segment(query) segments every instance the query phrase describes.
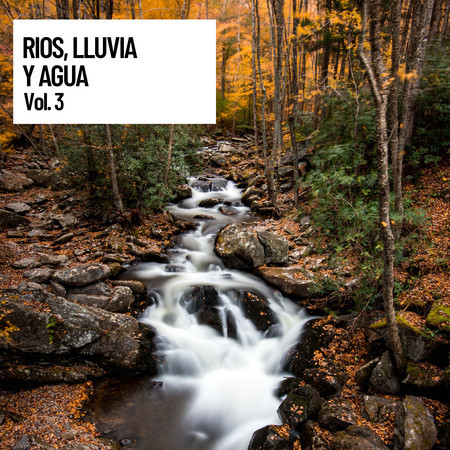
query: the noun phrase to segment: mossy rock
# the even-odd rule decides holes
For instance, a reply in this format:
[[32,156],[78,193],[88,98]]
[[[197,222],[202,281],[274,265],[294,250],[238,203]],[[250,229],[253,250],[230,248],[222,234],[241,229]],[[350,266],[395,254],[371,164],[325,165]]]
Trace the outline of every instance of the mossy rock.
[[428,315],[426,319],[427,325],[431,327],[436,328],[449,334],[450,334],[450,307],[438,304],[435,304],[432,308]]

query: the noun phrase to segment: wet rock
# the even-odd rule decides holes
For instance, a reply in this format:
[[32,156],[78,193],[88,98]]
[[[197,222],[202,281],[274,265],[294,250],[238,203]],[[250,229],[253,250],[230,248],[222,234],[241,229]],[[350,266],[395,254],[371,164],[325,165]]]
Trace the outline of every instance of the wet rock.
[[142,294],[147,291],[147,288],[145,284],[139,281],[125,280],[114,280],[113,279],[112,284],[116,286],[124,286],[130,288],[133,293],[136,294]]
[[89,264],[78,267],[56,271],[53,275],[53,280],[65,286],[86,286],[97,281],[103,280],[109,277],[111,270],[109,266],[101,264]]
[[336,431],[341,430],[351,425],[355,425],[357,422],[357,417],[352,405],[347,399],[335,398],[325,402],[320,410],[318,418],[320,424],[325,428],[331,431]]
[[52,170],[48,169],[31,169],[26,172],[26,176],[34,182],[38,186],[49,187],[53,187],[60,184],[61,180],[58,174]]
[[[47,355],[52,355],[52,362],[57,363],[59,356],[69,355],[82,361],[86,358],[95,360],[103,366],[108,372],[149,370],[154,371],[156,367],[156,362],[152,355],[154,331],[129,316],[110,312],[77,304],[43,291],[21,292],[14,289],[2,292],[2,309],[8,310],[7,318],[9,323],[18,329],[11,333],[8,341],[0,340],[0,349],[14,355],[31,356],[34,362]],[[39,302],[47,306],[46,312],[34,309],[32,303]],[[6,319],[2,318],[0,322],[1,327]]]
[[355,378],[358,385],[361,390],[365,392],[369,389],[369,383],[372,373],[374,369],[380,361],[381,358],[377,358],[370,361],[359,368],[356,374]]
[[295,444],[299,441],[298,437],[285,426],[268,425],[254,432],[249,444],[248,450],[286,450],[293,449]]
[[210,198],[212,199],[207,199],[200,202],[199,205],[201,207],[208,208],[212,208],[217,205],[221,203],[221,201],[217,198]]
[[301,266],[292,266],[288,267],[260,267],[257,272],[265,281],[281,290],[284,294],[301,298],[307,298],[318,290],[318,286],[315,281],[305,274],[306,272]]
[[441,304],[435,303],[427,316],[426,321],[427,325],[432,328],[435,328],[450,335],[450,307]]
[[28,271],[24,273],[24,277],[28,278],[31,282],[38,283],[43,283],[48,281],[53,274],[54,270],[47,268],[36,268]]
[[136,298],[134,297],[133,293],[129,287],[122,286],[118,286],[113,289],[113,293],[111,299],[108,303],[105,308],[107,311],[116,312],[128,312],[131,306],[136,302]]
[[244,315],[249,318],[259,331],[267,331],[271,326],[276,325],[278,321],[275,315],[265,300],[254,293],[246,292],[242,292],[238,296]]
[[30,269],[39,267],[43,264],[39,262],[34,258],[30,257],[27,257],[13,263],[12,265],[14,268],[21,269]]
[[78,224],[78,220],[74,215],[70,214],[59,214],[54,217],[54,220],[58,222],[59,225],[63,228],[72,228],[77,226]]
[[318,390],[323,398],[326,398],[335,395],[341,391],[345,383],[349,378],[343,367],[337,364],[327,363],[320,367],[308,368],[304,370],[303,377],[304,381]]
[[27,188],[33,185],[33,181],[18,173],[13,173],[6,171],[2,171],[0,174],[0,190],[11,192],[19,192],[26,188]]
[[332,331],[330,331],[322,326],[319,319],[313,319],[306,323],[304,330],[299,339],[299,342],[289,349],[282,364],[282,369],[287,371],[298,377],[302,378],[305,369],[316,366],[313,357],[315,351],[327,346],[332,341],[334,336]]
[[211,190],[215,192],[223,190],[227,187],[228,181],[224,179],[218,178],[214,178],[212,179],[211,180]]
[[112,295],[112,289],[105,283],[101,281],[89,285],[80,287],[75,287],[70,289],[69,294],[74,294],[95,295],[104,296],[108,297]]
[[395,367],[395,364],[389,351],[385,351],[380,360],[373,370],[369,382],[369,386],[368,393],[379,393],[398,394],[400,391],[400,384]]
[[304,385],[304,381],[300,378],[292,377],[285,377],[280,383],[276,391],[276,395],[281,398],[285,396],[290,392],[293,390],[298,388]]
[[425,396],[433,395],[439,398],[443,398],[448,397],[448,388],[449,388],[446,377],[445,370],[426,362],[422,363],[407,362],[406,376],[402,383],[408,390],[420,393]]
[[175,197],[172,201],[175,203],[178,203],[185,199],[190,198],[192,195],[192,190],[190,186],[186,185],[180,185],[176,187],[175,194],[174,192]]
[[342,431],[340,431],[334,435],[331,441],[331,450],[360,450],[364,449],[377,450],[388,450],[388,448],[380,438],[368,428],[352,425]]
[[73,233],[66,233],[68,234],[64,234],[54,240],[53,242],[55,245],[59,245],[64,244],[71,241],[75,236]]
[[258,200],[259,200],[264,197],[264,192],[260,189],[255,186],[250,186],[250,187],[246,189],[242,196],[241,200],[244,205],[249,206],[251,205],[253,201]]
[[396,421],[396,428],[394,431],[394,449],[416,450],[414,449],[430,450],[436,442],[437,436],[437,431],[433,417],[430,412],[417,397],[410,396],[406,396],[403,402],[397,412]]
[[388,421],[391,415],[395,414],[399,406],[399,402],[394,400],[390,400],[385,398],[372,395],[363,395],[363,402],[362,413],[363,417],[372,422],[377,423],[383,423]]
[[278,409],[278,415],[283,423],[287,423],[291,428],[300,428],[301,424],[310,418],[315,417],[321,408],[322,402],[320,395],[315,388],[308,385],[304,385],[289,392],[286,398],[281,404]]
[[164,261],[167,259],[167,255],[164,254],[160,247],[156,245],[150,245],[148,246],[145,244],[141,247],[132,242],[127,243],[127,248],[130,253],[140,259],[150,261]]
[[30,211],[31,207],[27,204],[19,202],[10,202],[5,205],[5,209],[13,212],[20,215],[24,215]]
[[16,228],[21,225],[28,225],[30,221],[26,218],[13,212],[2,209],[0,209],[0,229]]
[[200,179],[195,180],[191,183],[191,187],[201,192],[209,192],[211,189],[211,182],[208,180],[198,178]]
[[302,427],[300,436],[301,440],[301,450],[328,450],[328,447],[326,443],[321,437],[319,433],[316,428],[317,424],[309,420],[304,423]]

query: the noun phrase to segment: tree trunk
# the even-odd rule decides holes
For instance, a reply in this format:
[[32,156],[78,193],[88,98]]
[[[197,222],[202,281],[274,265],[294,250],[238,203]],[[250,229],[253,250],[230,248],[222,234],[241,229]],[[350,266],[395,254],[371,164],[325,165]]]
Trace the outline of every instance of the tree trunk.
[[164,185],[167,186],[171,163],[172,155],[173,142],[174,128],[174,124],[173,124],[171,125],[170,126],[170,133],[168,151],[167,162],[164,177]]
[[114,200],[117,209],[123,216],[124,212],[124,208],[118,186],[116,168],[115,164],[114,157],[113,145],[111,135],[110,124],[104,125],[107,139],[107,143],[109,158],[110,173],[113,192]]

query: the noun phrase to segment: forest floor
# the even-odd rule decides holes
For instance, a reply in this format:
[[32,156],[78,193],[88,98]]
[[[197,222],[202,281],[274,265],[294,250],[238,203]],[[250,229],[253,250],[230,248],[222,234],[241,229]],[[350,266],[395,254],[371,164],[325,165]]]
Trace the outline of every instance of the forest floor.
[[[414,206],[425,212],[426,216],[419,239],[410,250],[410,257],[396,271],[396,281],[401,288],[397,295],[398,303],[407,319],[420,329],[426,329],[426,314],[435,302],[450,307],[449,239],[450,223],[450,209],[448,205],[450,194],[448,164],[426,169],[416,184],[405,186]],[[85,405],[93,392],[92,380],[78,384],[58,384],[0,390],[0,447],[11,450],[25,435],[32,435],[31,448],[102,449],[112,448],[113,444],[101,438],[94,424],[84,421]],[[147,218],[141,218],[140,225],[108,226],[106,234],[104,225],[97,221],[81,220],[73,230],[63,229],[51,230],[39,236],[28,233],[12,234],[6,230],[0,231],[0,289],[15,287],[24,282],[24,269],[13,268],[12,263],[25,257],[32,251],[46,250],[58,255],[66,255],[74,265],[101,261],[106,249],[112,247],[121,248],[123,260],[131,262],[136,258],[127,245],[127,237],[131,235],[142,240],[157,253],[171,247],[173,237],[180,233],[180,228],[166,212],[161,211]],[[355,374],[360,367],[371,359],[368,340],[362,327],[344,328],[337,326],[334,313],[321,319],[324,326],[329,328],[334,335],[332,342],[313,356],[319,361],[324,358],[333,360],[343,366],[349,378],[340,396],[350,401],[356,411],[361,411],[362,398],[355,380]],[[19,193],[0,192],[0,209],[10,202],[21,202],[33,204],[39,221],[53,213],[76,214],[82,218],[88,199],[88,193],[39,187],[33,187]],[[281,234],[295,233],[301,225],[293,206],[293,193],[290,191],[281,195],[281,219],[267,219]],[[392,445],[394,419],[378,424],[368,421],[358,412],[358,423],[368,426],[389,445]],[[449,406],[444,400],[421,397],[438,424],[449,419]],[[237,158],[232,158],[230,167],[213,170],[216,174],[233,177],[233,173],[254,167],[254,161]],[[27,151],[8,159],[4,168],[12,172],[19,171],[25,161],[33,161],[33,154]],[[356,256],[350,253],[346,255],[348,270],[353,270],[358,264]],[[75,236],[68,242],[55,245],[55,239],[69,232]],[[69,197],[80,199],[62,210],[60,206]],[[318,255],[306,258],[302,263],[306,266],[315,264]],[[314,241],[326,243],[327,236],[317,236]],[[326,442],[330,439],[329,432],[320,430]],[[47,199],[41,204],[34,203],[39,196]],[[86,445],[79,448],[76,444]]]

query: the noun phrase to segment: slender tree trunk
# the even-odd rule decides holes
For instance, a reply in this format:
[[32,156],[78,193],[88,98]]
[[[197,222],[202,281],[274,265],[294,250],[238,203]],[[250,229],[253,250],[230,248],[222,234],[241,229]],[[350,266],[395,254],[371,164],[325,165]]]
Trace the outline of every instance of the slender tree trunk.
[[[383,301],[387,324],[388,336],[388,343],[393,353],[397,368],[402,372],[406,364],[406,360],[400,337],[395,313],[393,292],[394,282],[394,237],[392,232],[390,214],[389,156],[387,120],[388,79],[389,75],[383,62],[381,51],[380,33],[380,0],[363,0],[362,29],[358,50],[360,58],[369,78],[370,84],[376,107],[378,177],[379,201],[379,224],[383,247]],[[366,30],[368,21],[370,26],[370,61],[365,49],[365,42]]]
[[257,79],[256,58],[257,46],[256,19],[256,14],[253,2],[252,3],[252,100],[253,116],[254,136],[255,148],[258,154],[258,138],[259,140],[258,131],[258,125],[257,102]]
[[166,167],[164,177],[164,185],[167,186],[171,163],[172,157],[173,140],[174,130],[174,124],[170,124],[170,133],[168,149],[168,153]]
[[118,186],[116,168],[115,164],[114,157],[113,145],[111,135],[110,124],[104,125],[106,134],[108,150],[109,158],[110,173],[114,200],[117,209],[123,216],[124,212],[124,208]]

